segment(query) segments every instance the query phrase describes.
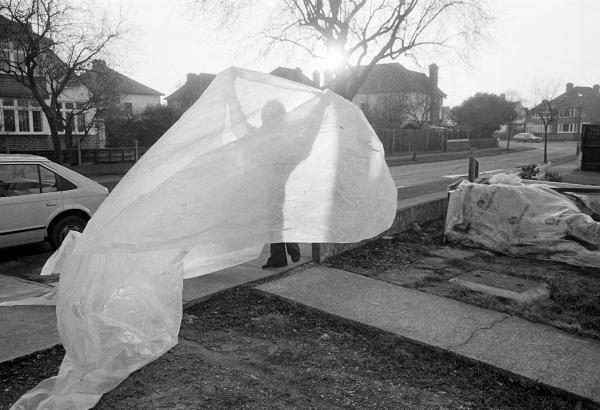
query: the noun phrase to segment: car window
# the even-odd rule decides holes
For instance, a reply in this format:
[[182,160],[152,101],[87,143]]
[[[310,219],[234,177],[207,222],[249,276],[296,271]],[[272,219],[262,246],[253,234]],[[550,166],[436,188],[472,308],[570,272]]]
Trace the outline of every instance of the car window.
[[44,167],[40,166],[39,169],[40,173],[41,187],[41,193],[50,192],[56,192],[59,190],[58,183],[57,175],[53,172],[49,170]]
[[63,191],[67,191],[77,189],[78,187],[73,183],[60,175],[58,175],[60,186],[60,190]]
[[15,196],[35,194],[41,192],[40,182],[38,170],[38,166],[35,164],[0,164],[0,196]]

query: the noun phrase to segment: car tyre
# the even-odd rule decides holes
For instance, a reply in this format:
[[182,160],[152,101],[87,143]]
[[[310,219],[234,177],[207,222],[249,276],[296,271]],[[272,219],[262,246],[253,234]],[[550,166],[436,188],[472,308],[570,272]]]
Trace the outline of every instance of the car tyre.
[[52,248],[55,250],[59,248],[69,231],[73,230],[82,233],[87,223],[87,221],[81,217],[75,215],[71,215],[62,218],[55,223],[49,233],[49,242]]

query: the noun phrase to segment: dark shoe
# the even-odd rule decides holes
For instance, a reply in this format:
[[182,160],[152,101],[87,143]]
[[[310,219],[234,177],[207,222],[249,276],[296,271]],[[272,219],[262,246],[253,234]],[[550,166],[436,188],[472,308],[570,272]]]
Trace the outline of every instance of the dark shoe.
[[297,263],[300,259],[301,255],[299,245],[296,243],[286,243],[287,251],[290,256],[292,261]]
[[262,266],[262,269],[273,269],[287,266],[287,261],[279,261],[275,262],[272,257],[269,257],[266,264]]

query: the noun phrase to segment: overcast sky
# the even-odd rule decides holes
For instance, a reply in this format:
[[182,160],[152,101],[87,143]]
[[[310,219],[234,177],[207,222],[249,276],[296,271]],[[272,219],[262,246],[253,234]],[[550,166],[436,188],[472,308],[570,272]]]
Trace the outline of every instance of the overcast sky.
[[[490,13],[496,18],[488,30],[488,37],[472,55],[469,64],[456,59],[439,58],[439,86],[448,95],[444,105],[457,105],[476,92],[511,93],[521,95],[525,102],[531,104],[534,98],[532,94],[535,88],[557,88],[560,94],[568,81],[585,87],[600,82],[600,0],[492,0]],[[126,43],[114,57],[114,64],[119,71],[167,95],[184,83],[188,72],[201,72],[216,73],[232,65],[268,72],[278,66],[301,67],[309,77],[316,64],[309,60],[299,60],[276,54],[261,56],[253,43],[248,41],[249,35],[259,29],[266,19],[259,6],[245,19],[246,23],[234,30],[224,30],[213,16],[195,15],[186,0],[109,0],[113,9],[121,8],[130,29]],[[398,61],[408,68],[426,72],[426,68],[432,61],[419,61],[420,67],[407,58]],[[254,1],[258,5],[270,0]]]

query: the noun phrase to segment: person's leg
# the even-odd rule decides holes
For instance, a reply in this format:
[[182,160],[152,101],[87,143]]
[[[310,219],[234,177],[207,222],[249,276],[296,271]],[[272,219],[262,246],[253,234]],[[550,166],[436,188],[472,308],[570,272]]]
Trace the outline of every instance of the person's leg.
[[264,269],[269,268],[273,268],[287,266],[287,258],[285,250],[285,243],[275,243],[270,245],[270,256],[266,264],[262,268]]
[[287,252],[290,256],[293,262],[298,262],[300,259],[301,254],[300,253],[300,249],[298,243],[286,243]]

